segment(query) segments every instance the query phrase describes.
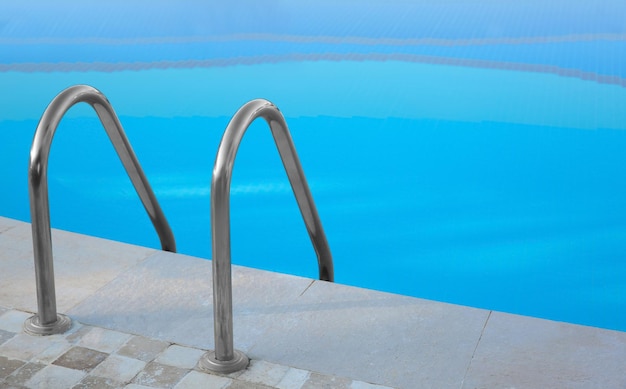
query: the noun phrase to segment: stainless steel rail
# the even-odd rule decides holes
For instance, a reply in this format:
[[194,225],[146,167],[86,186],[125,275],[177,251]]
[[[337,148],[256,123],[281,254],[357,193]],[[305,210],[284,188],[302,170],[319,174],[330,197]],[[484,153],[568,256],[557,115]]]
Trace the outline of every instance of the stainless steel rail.
[[233,329],[230,227],[230,187],[233,168],[237,150],[246,131],[252,122],[261,116],[269,125],[318,259],[319,271],[319,279],[329,281],[334,281],[332,257],[325,234],[291,137],[284,118],[276,106],[265,100],[259,99],[248,102],[235,114],[226,129],[219,147],[213,171],[211,186],[211,211],[214,318],[215,351],[208,352],[200,359],[200,365],[206,370],[223,373],[238,371],[246,367],[248,363],[247,355],[233,348]]
[[53,137],[60,121],[69,108],[78,103],[83,102],[90,104],[97,114],[107,133],[147,212],[159,236],[163,250],[176,252],[174,236],[116,115],[109,102],[101,92],[89,86],[77,85],[63,91],[55,97],[46,109],[37,127],[31,148],[28,175],[37,293],[38,313],[27,320],[24,325],[25,332],[34,335],[48,335],[66,332],[71,325],[71,320],[65,315],[57,314],[54,277],[48,194],[47,175],[48,158]]

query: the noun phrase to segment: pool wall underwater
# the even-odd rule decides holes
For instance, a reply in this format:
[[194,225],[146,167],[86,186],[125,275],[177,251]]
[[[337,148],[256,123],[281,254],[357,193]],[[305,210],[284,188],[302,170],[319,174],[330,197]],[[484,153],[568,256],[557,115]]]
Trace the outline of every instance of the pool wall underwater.
[[[626,5],[617,1],[502,4],[498,2],[363,2],[327,3],[239,2],[227,5],[187,1],[171,3],[156,1],[149,8],[121,2],[81,5],[37,3],[38,7],[0,4],[0,173],[3,181],[0,215],[29,221],[27,178],[28,153],[36,125],[47,104],[60,90],[77,83],[95,86],[109,98],[173,228],[180,252],[207,258],[211,256],[209,202],[212,165],[223,130],[234,112],[248,100],[261,97],[275,102],[287,119],[333,252],[337,282],[437,300],[626,331],[626,55]],[[152,247],[160,244],[94,112],[86,105],[73,107],[54,136],[49,169],[51,219],[54,227]],[[237,157],[231,192],[233,261],[238,264],[311,277],[316,277],[316,259],[266,123],[256,122],[247,133]]]

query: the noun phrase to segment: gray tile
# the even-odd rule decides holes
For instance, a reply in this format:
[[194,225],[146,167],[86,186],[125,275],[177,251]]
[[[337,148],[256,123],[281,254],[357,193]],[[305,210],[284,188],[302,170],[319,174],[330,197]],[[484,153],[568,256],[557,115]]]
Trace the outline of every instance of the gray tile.
[[202,388],[221,389],[226,387],[232,383],[232,379],[225,377],[202,373],[197,371],[190,371],[173,389],[191,389]]
[[18,359],[28,361],[32,358],[45,351],[51,345],[52,337],[45,337],[33,336],[22,333],[11,338],[11,339],[0,345],[0,355],[15,359]]
[[158,356],[155,361],[162,364],[187,369],[192,369],[197,365],[200,357],[207,352],[204,350],[180,346],[178,345],[172,345]]
[[20,360],[14,359],[10,359],[0,355],[0,379],[3,379],[11,374],[18,369],[23,366],[26,362]]
[[43,351],[32,358],[32,361],[48,364],[51,363],[69,350],[73,345],[65,339],[57,339],[59,340],[49,342],[49,346]]
[[133,381],[133,383],[141,385],[168,388],[172,388],[188,373],[188,369],[183,369],[171,366],[163,365],[156,362],[152,362],[146,366],[144,370],[137,375]]
[[463,388],[483,388],[506,387],[531,388],[626,388],[626,374],[624,374],[624,361],[626,361],[626,333],[574,325],[494,312],[490,318],[466,376]]
[[115,389],[122,388],[126,385],[124,383],[111,379],[104,378],[102,377],[88,376],[84,378],[71,389]]
[[286,374],[276,386],[279,389],[301,389],[305,383],[310,377],[311,372],[305,370],[293,368],[289,368]]
[[16,335],[16,333],[3,330],[0,330],[0,345],[1,345]]
[[146,366],[146,362],[131,358],[113,354],[108,356],[108,358],[98,365],[91,373],[91,375],[118,380],[124,382],[129,382]]
[[456,388],[460,386],[469,361],[478,341],[488,315],[488,311],[474,309],[324,282],[316,281],[299,299],[282,312],[274,315],[275,325],[267,331],[249,353],[249,357],[332,375],[355,378],[363,381],[395,387],[411,388],[418,382],[422,388]]
[[122,347],[117,352],[117,354],[141,360],[145,362],[150,362],[171,344],[167,342],[151,339],[140,336],[134,336]]
[[42,369],[26,382],[25,386],[33,388],[70,388],[79,382],[86,374],[82,371],[69,369],[61,366],[49,365]]
[[309,378],[302,387],[302,389],[349,389],[352,382],[350,379],[339,377],[323,375],[318,373],[312,372]]
[[55,365],[62,366],[71,369],[84,371],[88,372],[97,366],[107,358],[108,354],[99,351],[77,346],[73,347],[55,361],[52,363]]
[[38,363],[29,362],[16,371],[5,379],[5,384],[10,385],[17,385],[15,386],[23,385],[38,372],[43,369],[46,365]]
[[[213,349],[213,325],[211,261],[162,252],[153,255],[146,261],[120,276],[97,293],[70,311],[71,315],[82,322],[132,333],[139,333],[149,337],[204,349]],[[273,315],[279,313],[304,290],[311,283],[308,279],[233,267],[233,285],[236,347],[246,352],[266,330],[277,321]]]
[[130,334],[98,327],[92,327],[90,331],[83,334],[80,340],[77,344],[81,346],[107,353],[111,353],[122,347],[132,336]]

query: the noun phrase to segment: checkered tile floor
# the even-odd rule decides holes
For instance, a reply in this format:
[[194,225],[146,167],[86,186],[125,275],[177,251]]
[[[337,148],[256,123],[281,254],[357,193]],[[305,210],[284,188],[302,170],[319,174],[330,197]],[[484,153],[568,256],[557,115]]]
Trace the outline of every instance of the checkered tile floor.
[[198,349],[74,322],[72,329],[66,334],[43,337],[30,336],[22,332],[22,324],[31,314],[17,310],[0,307],[0,388],[60,388],[95,388],[99,389],[118,388],[138,389],[145,388],[257,388],[307,389],[323,388],[382,389],[386,387],[316,373],[261,361],[253,360],[247,370],[224,376],[208,374],[197,367],[197,363],[206,350]]

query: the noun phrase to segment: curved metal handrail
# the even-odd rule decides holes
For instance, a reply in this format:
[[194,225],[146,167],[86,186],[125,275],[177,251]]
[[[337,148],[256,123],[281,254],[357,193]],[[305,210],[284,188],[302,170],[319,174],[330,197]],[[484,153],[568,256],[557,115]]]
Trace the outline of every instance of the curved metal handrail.
[[259,99],[249,102],[239,109],[228,124],[219,147],[213,171],[211,186],[211,211],[213,283],[215,350],[204,355],[200,363],[207,370],[225,373],[236,371],[245,368],[249,362],[245,354],[233,348],[231,257],[230,230],[230,187],[235,158],[240,143],[246,131],[253,121],[260,117],[266,120],[269,125],[318,259],[320,279],[333,282],[334,278],[332,255],[318,214],[291,137],[284,118],[279,109],[267,100]]
[[47,175],[48,158],[53,137],[62,118],[70,107],[78,103],[83,102],[90,104],[97,114],[109,137],[159,236],[163,250],[175,252],[176,248],[174,236],[116,115],[111,105],[105,96],[96,89],[86,85],[77,85],[64,90],[53,99],[46,109],[37,127],[31,147],[28,175],[37,293],[38,313],[27,320],[24,326],[25,332],[36,335],[47,335],[65,332],[71,326],[71,320],[64,315],[57,314],[54,277],[48,194]]

